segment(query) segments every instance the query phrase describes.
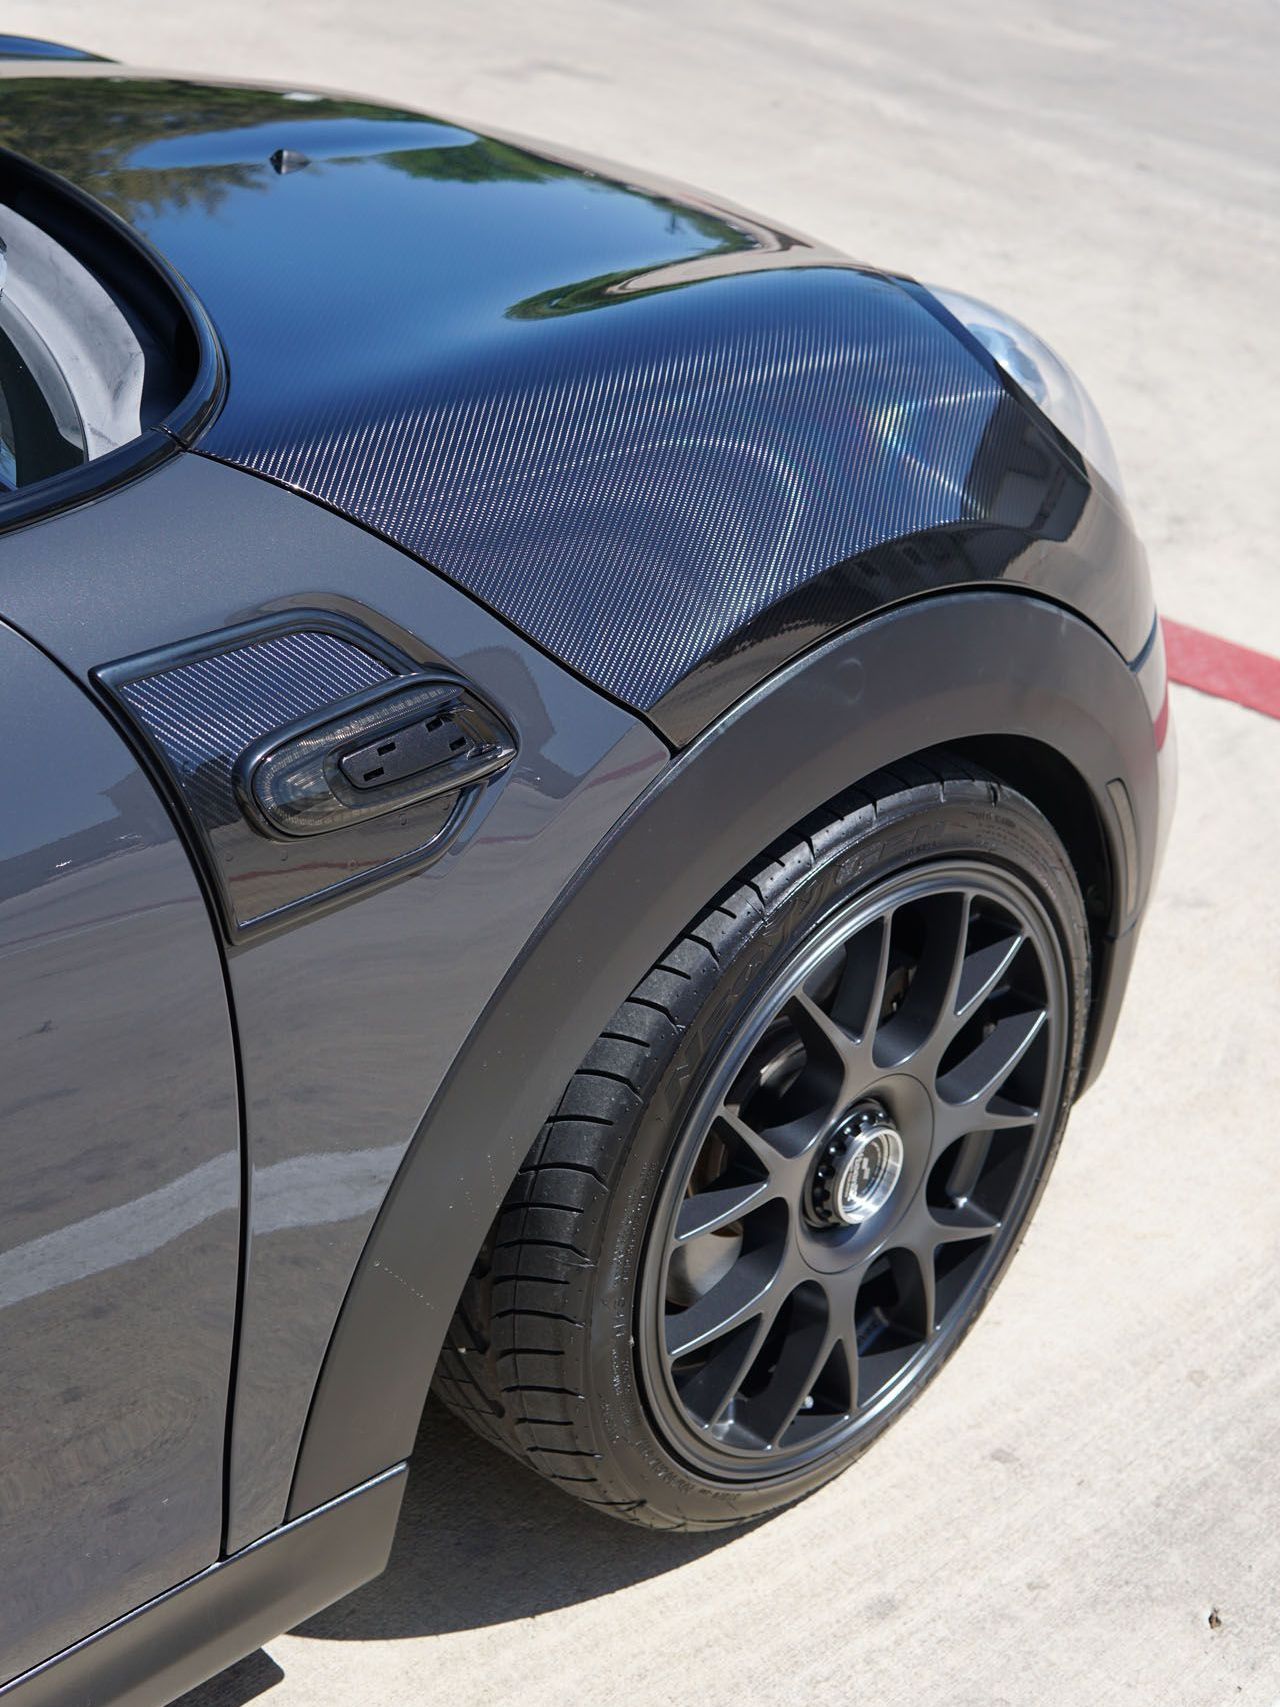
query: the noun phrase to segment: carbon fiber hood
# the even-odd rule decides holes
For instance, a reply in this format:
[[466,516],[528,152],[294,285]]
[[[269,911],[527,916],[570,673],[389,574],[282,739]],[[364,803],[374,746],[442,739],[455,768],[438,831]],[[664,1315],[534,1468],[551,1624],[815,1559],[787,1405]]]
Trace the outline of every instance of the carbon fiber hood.
[[1078,529],[1090,491],[1086,473],[1011,391],[987,357],[924,292],[698,196],[387,107],[301,92],[191,83],[98,67],[6,79],[0,105],[0,141],[86,189],[149,239],[186,278],[216,322],[229,359],[230,393],[198,449],[315,497],[395,542],[462,586],[583,677],[681,737],[787,655],[839,623],[931,586],[1001,578],[1037,538],[1066,539]]

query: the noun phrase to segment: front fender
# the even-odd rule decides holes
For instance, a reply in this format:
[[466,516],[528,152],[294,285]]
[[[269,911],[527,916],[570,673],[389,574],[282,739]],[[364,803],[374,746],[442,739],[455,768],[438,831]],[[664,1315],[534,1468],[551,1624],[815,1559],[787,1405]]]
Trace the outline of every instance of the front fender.
[[[549,1108],[613,1012],[692,915],[747,862],[817,806],[875,770],[930,746],[993,735],[1026,737],[1053,748],[1084,782],[1104,834],[1117,902],[1111,932],[1121,940],[1096,973],[1095,1035],[1106,1040],[1122,993],[1136,920],[1147,896],[1161,833],[1156,734],[1141,683],[1110,644],[1079,618],[1029,595],[984,590],[940,597],[885,613],[809,654],[739,704],[660,774],[587,861],[488,1005],[424,1118],[374,1226],[335,1329],[303,1440],[289,1510],[295,1516],[408,1455],[450,1313],[492,1219]],[[1116,804],[1128,796],[1133,822],[1122,821]]]

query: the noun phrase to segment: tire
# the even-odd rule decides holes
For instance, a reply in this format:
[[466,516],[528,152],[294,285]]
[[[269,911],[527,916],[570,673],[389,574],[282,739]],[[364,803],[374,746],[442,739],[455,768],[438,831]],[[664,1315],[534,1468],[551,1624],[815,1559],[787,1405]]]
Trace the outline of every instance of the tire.
[[[903,1411],[957,1346],[1011,1259],[1048,1176],[1077,1082],[1088,1006],[1089,948],[1084,908],[1068,855],[1047,820],[1023,795],[942,752],[877,774],[796,829],[739,876],[663,954],[601,1034],[540,1132],[497,1217],[452,1320],[434,1384],[439,1397],[483,1436],[600,1511],[654,1528],[699,1530],[749,1520],[810,1492],[846,1467]],[[703,1320],[731,1314],[740,1296],[754,1314],[687,1352]],[[688,1234],[732,1198],[748,1204],[731,1224]],[[847,1018],[867,976],[875,993],[859,1029]],[[871,1071],[870,1090],[845,1108],[858,1072]],[[981,981],[1005,954],[1009,963],[984,995]],[[746,1359],[739,1387],[721,1392]]]

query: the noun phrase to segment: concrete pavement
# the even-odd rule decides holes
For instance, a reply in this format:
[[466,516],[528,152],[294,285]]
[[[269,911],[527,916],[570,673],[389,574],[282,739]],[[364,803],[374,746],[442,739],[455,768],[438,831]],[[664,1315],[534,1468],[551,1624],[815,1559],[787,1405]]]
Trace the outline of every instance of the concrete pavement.
[[[788,1513],[732,1538],[685,1540],[633,1532],[581,1509],[434,1413],[427,1416],[392,1568],[379,1581],[188,1698],[185,1707],[471,1704],[868,1703],[924,1707],[1280,1704],[1280,920],[1272,876],[1280,832],[1280,723],[1175,689],[1183,794],[1165,869],[1108,1073],[1078,1109],[1054,1180],[1017,1262],[962,1352],[913,1411],[849,1475]],[[202,7],[10,0],[6,28],[59,37],[142,63],[351,87],[595,150],[700,183],[829,237],[853,253],[986,295],[1029,320],[1080,369],[1108,420],[1169,614],[1280,654],[1280,607],[1270,560],[1280,525],[1276,452],[1280,279],[1279,13],[1259,0],[875,6],[838,0],[698,5],[496,1],[444,9],[391,0],[356,10],[338,0],[214,0]]]

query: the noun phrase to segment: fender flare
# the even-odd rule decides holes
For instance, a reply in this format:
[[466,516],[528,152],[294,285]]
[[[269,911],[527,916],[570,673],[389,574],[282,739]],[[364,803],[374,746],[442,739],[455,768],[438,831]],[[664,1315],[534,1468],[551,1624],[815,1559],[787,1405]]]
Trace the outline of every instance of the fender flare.
[[[888,611],[802,657],[735,707],[665,769],[592,854],[495,993],[418,1128],[364,1249],[332,1336],[299,1453],[288,1513],[291,1519],[409,1456],[446,1327],[474,1257],[542,1121],[609,1017],[688,921],[736,872],[807,813],[875,770],[928,747],[988,735],[1024,735],[1053,747],[1086,782],[1105,832],[1118,892],[1133,898],[1128,918],[1112,920],[1117,933],[1139,915],[1151,881],[1158,815],[1157,755],[1151,715],[1137,678],[1110,643],[1080,619],[1040,598],[1004,590],[939,596]],[[1102,973],[1094,1030],[1108,1037],[1125,980],[1134,931],[1128,927]],[[1109,782],[1122,781],[1138,826],[1121,824]]]

